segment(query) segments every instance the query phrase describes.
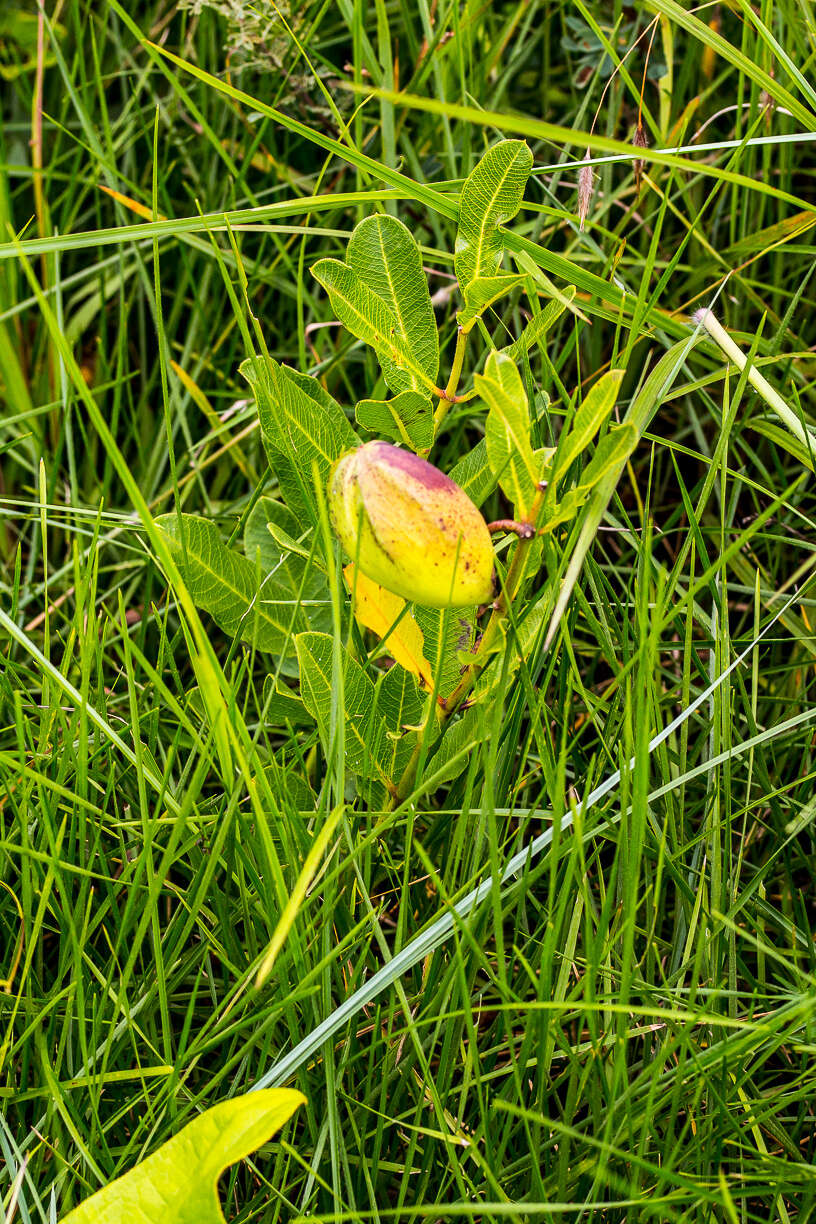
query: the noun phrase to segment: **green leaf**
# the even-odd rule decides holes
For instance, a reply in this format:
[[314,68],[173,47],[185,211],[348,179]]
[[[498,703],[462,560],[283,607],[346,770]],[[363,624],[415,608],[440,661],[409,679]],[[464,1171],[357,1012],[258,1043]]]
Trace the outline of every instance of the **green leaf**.
[[476,505],[480,506],[496,488],[497,480],[489,461],[486,441],[482,438],[471,451],[458,461],[449,474],[450,479],[462,488]]
[[291,536],[299,536],[301,529],[297,517],[282,503],[270,497],[262,496],[254,505],[245,523],[243,540],[245,554],[253,563],[257,560],[266,572],[281,564],[282,550],[268,530],[268,523],[273,522]]
[[197,1117],[155,1152],[127,1173],[87,1199],[62,1219],[62,1224],[225,1224],[217,1192],[217,1182],[224,1169],[249,1155],[280,1129],[305,1100],[301,1093],[290,1089],[274,1088],[248,1093],[217,1104]]
[[455,271],[463,294],[474,279],[494,276],[499,270],[505,242],[498,226],[514,217],[519,210],[533,161],[532,152],[523,140],[505,140],[494,145],[479,162],[466,180],[461,193],[458,226],[455,247]]
[[388,777],[396,784],[411,756],[416,739],[415,733],[407,728],[417,728],[422,722],[424,705],[423,696],[413,674],[400,666],[393,666],[379,679],[376,686],[376,702],[385,722],[387,730],[384,746],[383,763]]
[[589,498],[594,489],[612,472],[618,473],[637,443],[639,435],[633,423],[628,422],[612,429],[600,442],[592,459],[582,474],[579,483],[565,494],[546,518],[541,528],[542,531],[551,531],[557,526],[574,518],[578,511]]
[[447,697],[453,691],[461,676],[461,664],[457,657],[457,652],[471,650],[476,636],[475,618],[476,608],[428,608],[414,605],[414,616],[423,634],[425,656],[430,664],[437,695]]
[[328,293],[332,307],[338,318],[353,334],[373,348],[377,354],[388,386],[395,392],[423,387],[433,394],[438,392],[435,381],[429,377],[420,359],[412,351],[408,342],[400,332],[398,318],[386,303],[363,280],[357,270],[335,259],[323,258],[312,267],[313,274]]
[[366,218],[356,226],[350,238],[345,260],[360,278],[387,306],[397,321],[397,334],[419,364],[432,385],[436,383],[439,370],[439,343],[435,317],[418,244],[406,226],[394,217],[380,214]]
[[499,274],[494,276],[476,278],[467,285],[463,292],[465,308],[457,314],[457,323],[466,332],[470,331],[478,319],[490,306],[524,282],[527,277],[516,274]]
[[489,407],[485,433],[489,462],[504,492],[513,505],[516,515],[522,518],[528,513],[542,475],[534,455],[530,439],[530,418],[528,400],[518,370],[511,359],[494,351],[488,357],[483,374],[477,374],[474,379],[476,390]]
[[568,433],[558,452],[555,473],[556,479],[565,473],[573,462],[586,448],[608,418],[617,399],[624,370],[611,370],[600,378],[593,386],[575,413]]
[[[357,661],[343,650],[342,658],[345,731],[345,760],[350,769],[364,776],[385,778],[386,774],[381,759],[385,737],[385,725],[374,704],[374,685]],[[333,638],[326,633],[304,632],[297,636],[296,647],[300,670],[302,700],[316,721],[326,756],[330,757],[332,745],[332,709],[336,698],[333,680]]]
[[466,771],[475,752],[483,741],[478,714],[475,709],[469,709],[452,725],[447,728],[437,750],[425,767],[424,773],[427,778],[434,777],[437,785],[449,784]]
[[268,725],[279,727],[306,725],[314,723],[313,717],[295,692],[284,685],[273,675],[266,675],[263,687],[263,700],[264,719]]
[[639,434],[633,422],[625,422],[620,425],[613,427],[599,443],[591,460],[581,477],[581,484],[593,488],[604,480],[611,471],[619,472],[637,444]]
[[268,459],[278,479],[285,504],[292,510],[305,509],[313,523],[317,521],[313,470],[316,466],[319,479],[325,488],[333,462],[359,442],[342,409],[315,379],[277,363],[273,358],[252,357],[240,365],[240,372],[250,385],[257,404],[262,435]]
[[530,321],[515,341],[510,345],[500,350],[503,354],[516,361],[528,352],[534,344],[539,344],[549,329],[563,312],[568,302],[572,301],[575,296],[576,291],[574,286],[570,286],[563,292],[563,300],[551,300],[544,309]]
[[284,655],[291,648],[293,634],[304,627],[303,613],[294,606],[292,592],[274,576],[263,576],[259,587],[256,564],[224,545],[215,524],[193,515],[181,514],[181,534],[178,514],[170,513],[156,519],[155,523],[166,539],[195,604],[206,611],[227,634],[240,637],[263,651]]
[[491,698],[500,690],[507,692],[512,685],[512,681],[523,660],[527,661],[534,656],[537,641],[543,633],[544,623],[552,602],[553,592],[546,590],[536,601],[527,603],[521,618],[514,626],[505,621],[503,640],[500,651],[490,659],[478,681],[473,700],[479,704],[488,704]]
[[[596,483],[569,560],[568,566],[548,628],[545,644],[545,648],[551,643],[581,570],[585,556],[591,545],[621,473],[627,455],[616,466],[608,468],[603,478]],[[623,425],[634,429],[636,438],[640,438],[674,382],[693,343],[693,337],[687,336],[668,350],[658,362],[629,406]]]
[[330,594],[325,572],[311,551],[309,540],[304,547],[298,544],[297,539],[303,532],[303,526],[286,506],[269,497],[260,497],[246,520],[244,535],[244,550],[256,571],[274,581],[277,592],[293,602],[298,601],[303,605],[304,615],[311,628],[326,629],[331,625]]
[[432,403],[431,398],[417,391],[408,390],[400,393],[391,399],[384,401],[369,399],[358,402],[355,411],[356,420],[362,428],[379,436],[403,443],[416,452],[427,451],[432,446],[434,429]]

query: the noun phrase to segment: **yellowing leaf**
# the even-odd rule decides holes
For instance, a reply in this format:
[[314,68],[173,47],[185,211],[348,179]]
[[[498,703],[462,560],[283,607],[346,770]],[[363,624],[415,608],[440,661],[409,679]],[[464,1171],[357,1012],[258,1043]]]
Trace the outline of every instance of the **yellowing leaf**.
[[86,1200],[64,1218],[63,1224],[225,1224],[217,1192],[218,1179],[225,1168],[244,1158],[267,1141],[290,1117],[305,1100],[301,1093],[287,1089],[266,1089],[223,1101],[202,1113],[156,1151],[125,1174]]
[[[371,630],[384,640],[389,653],[399,664],[418,677],[428,690],[433,688],[433,678],[430,665],[424,654],[424,640],[422,632],[410,612],[403,614],[406,604],[404,599],[373,582],[350,562],[344,569],[346,581],[355,598],[354,614],[359,624]],[[392,628],[400,617],[398,624]]]

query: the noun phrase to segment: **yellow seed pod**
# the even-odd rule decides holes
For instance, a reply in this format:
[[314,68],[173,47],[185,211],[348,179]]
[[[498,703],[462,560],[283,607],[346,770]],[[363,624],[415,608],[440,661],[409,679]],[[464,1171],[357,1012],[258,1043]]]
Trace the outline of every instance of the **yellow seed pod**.
[[332,523],[344,549],[368,578],[406,599],[430,607],[463,607],[487,602],[493,598],[493,550],[490,535],[481,513],[459,486],[431,464],[411,452],[381,441],[373,441],[342,457],[334,467],[329,482],[329,507]]

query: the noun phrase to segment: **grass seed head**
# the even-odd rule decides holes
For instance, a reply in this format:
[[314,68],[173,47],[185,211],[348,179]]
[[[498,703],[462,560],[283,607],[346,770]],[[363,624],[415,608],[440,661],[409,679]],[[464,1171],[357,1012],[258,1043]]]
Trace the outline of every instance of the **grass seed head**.
[[590,151],[588,148],[578,176],[578,216],[581,230],[583,230],[594,190],[594,177],[592,167],[589,163]]

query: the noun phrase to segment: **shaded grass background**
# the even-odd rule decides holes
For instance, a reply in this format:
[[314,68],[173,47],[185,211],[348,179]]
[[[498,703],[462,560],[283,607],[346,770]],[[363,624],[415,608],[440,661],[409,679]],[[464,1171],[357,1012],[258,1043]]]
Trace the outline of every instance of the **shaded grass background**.
[[[147,536],[65,358],[69,350],[138,488],[155,514],[175,505],[216,518],[228,539],[268,476],[253,412],[237,374],[248,320],[240,279],[274,356],[321,374],[343,404],[372,392],[378,370],[333,322],[308,268],[321,254],[339,254],[353,223],[380,204],[405,219],[422,244],[444,340],[455,333],[451,248],[459,183],[499,134],[528,133],[538,169],[515,231],[555,284],[577,283],[588,323],[565,317],[526,375],[552,402],[540,425],[544,444],[575,387],[612,363],[627,365],[626,398],[694,309],[721,289],[717,311],[798,412],[813,416],[813,263],[813,14],[793,1],[701,9],[695,25],[663,0],[638,17],[616,4],[313,3],[287,9],[245,65],[218,13],[76,1],[42,21],[41,88],[29,22],[0,33],[3,121],[0,148],[0,391],[2,608],[18,632],[4,630],[0,674],[0,910],[3,1199],[23,1221],[53,1218],[176,1131],[194,1110],[247,1088],[420,928],[631,756],[620,787],[561,836],[515,891],[493,896],[446,945],[368,1008],[295,1079],[310,1101],[295,1127],[222,1184],[233,1219],[527,1218],[705,1220],[808,1219],[814,1202],[813,632],[811,461],[706,343],[692,352],[639,449],[589,559],[556,648],[545,654],[538,640],[518,676],[477,713],[463,771],[384,821],[353,802],[269,983],[256,993],[252,974],[326,810],[325,763],[311,727],[272,725],[262,706],[269,661],[210,632],[236,737],[231,763],[213,740],[212,696],[199,688],[202,655],[154,560]],[[630,162],[600,161],[587,229],[575,223],[575,175],[606,80],[603,48],[621,56],[660,11],[643,114],[653,145],[683,148],[698,170],[649,163],[638,195]],[[595,132],[627,142],[636,125],[648,34],[607,89]],[[651,757],[647,742],[719,674],[794,591],[801,595],[751,657]],[[464,404],[433,456],[446,470],[478,440],[480,418]],[[170,62],[158,46],[254,98],[253,108]],[[355,83],[431,101],[433,112],[350,90]],[[519,306],[488,322],[499,345],[524,325]],[[292,120],[348,146],[350,161],[290,129]],[[390,199],[375,165],[405,176]],[[574,143],[554,138],[535,122],[575,130]],[[228,211],[233,234],[198,219]],[[506,115],[502,129],[478,122],[480,110]],[[36,300],[25,260],[55,319]]]

